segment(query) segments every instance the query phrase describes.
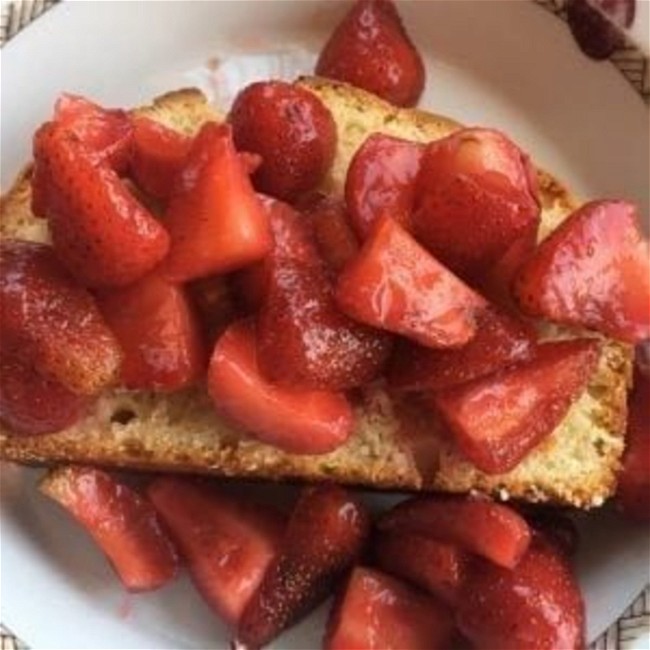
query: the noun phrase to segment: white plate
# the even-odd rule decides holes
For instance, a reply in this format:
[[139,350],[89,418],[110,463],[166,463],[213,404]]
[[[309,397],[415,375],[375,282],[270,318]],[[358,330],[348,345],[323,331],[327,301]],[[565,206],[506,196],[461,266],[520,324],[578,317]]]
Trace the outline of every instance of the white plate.
[[[401,7],[404,18],[427,63],[428,83],[422,105],[472,124],[501,127],[582,197],[613,196],[636,200],[648,216],[648,109],[612,65],[592,63],[577,52],[565,24],[530,2],[410,2]],[[341,3],[267,2],[147,2],[65,3],[52,10],[7,45],[2,52],[2,187],[6,188],[30,153],[30,133],[48,116],[57,94],[64,90],[83,93],[109,105],[142,104],[158,93],[206,79],[205,62],[217,56],[230,81],[240,82],[282,65],[287,71],[307,64],[345,7]],[[228,647],[225,632],[185,579],[153,595],[126,597],[96,547],[57,510],[34,491],[36,472],[5,466],[2,477],[2,606],[0,620],[34,648],[127,648]],[[648,582],[648,531],[627,525],[611,514],[588,517],[578,565],[588,607],[588,635],[591,640],[609,626]],[[278,640],[277,647],[303,649],[319,647],[324,609]],[[640,639],[638,647],[648,647],[648,639]],[[233,89],[219,85],[221,95]],[[390,497],[369,497],[376,502]]]

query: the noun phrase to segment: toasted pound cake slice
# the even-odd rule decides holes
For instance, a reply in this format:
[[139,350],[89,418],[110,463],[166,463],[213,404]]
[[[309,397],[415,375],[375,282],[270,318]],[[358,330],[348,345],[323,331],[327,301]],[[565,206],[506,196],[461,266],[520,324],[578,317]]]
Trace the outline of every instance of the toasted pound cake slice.
[[[367,394],[356,407],[356,430],[346,445],[324,456],[294,456],[249,438],[217,417],[203,387],[170,395],[116,390],[101,396],[85,419],[66,431],[42,436],[14,437],[0,427],[0,459],[29,464],[86,463],[154,471],[192,472],[252,479],[332,481],[378,488],[456,492],[481,491],[503,499],[510,498],[570,505],[582,508],[598,507],[615,491],[616,475],[624,445],[623,437],[626,419],[626,394],[631,368],[631,351],[627,346],[605,340],[599,366],[588,387],[553,434],[512,471],[502,475],[485,475],[463,459],[439,431],[433,418],[423,414],[399,417],[394,404],[380,389]],[[396,108],[363,91],[344,84],[307,77],[297,83],[317,94],[332,112],[338,129],[338,148],[335,161],[322,189],[341,195],[350,158],[367,136],[375,131],[424,142],[444,137],[461,126],[452,120],[417,110]],[[186,133],[195,132],[204,121],[221,119],[199,91],[188,89],[168,94],[135,111]],[[30,169],[25,171],[2,201],[0,212],[0,236],[47,241],[47,224],[30,213]],[[549,175],[539,172],[543,204],[543,234],[550,232],[576,205],[565,189]],[[413,450],[424,441],[424,455]]]

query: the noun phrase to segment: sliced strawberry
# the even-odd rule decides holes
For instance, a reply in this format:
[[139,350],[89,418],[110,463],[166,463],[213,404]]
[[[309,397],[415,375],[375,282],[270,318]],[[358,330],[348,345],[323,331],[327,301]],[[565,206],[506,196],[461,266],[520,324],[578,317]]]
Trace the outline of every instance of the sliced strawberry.
[[343,394],[330,392],[298,390],[272,384],[262,377],[257,366],[257,344],[254,325],[241,321],[230,326],[217,342],[211,359],[208,376],[208,391],[216,409],[220,414],[262,441],[289,452],[304,454],[320,454],[329,452],[345,443],[352,431],[353,417],[351,406]]
[[189,296],[201,322],[204,338],[212,344],[225,330],[229,325],[241,316],[240,311],[235,299],[230,278],[222,276],[213,276],[202,278],[186,285]]
[[135,182],[142,190],[155,198],[165,200],[169,198],[173,192],[176,184],[176,178],[182,169],[192,144],[192,138],[165,126],[160,123],[145,117],[138,117],[133,120],[133,153],[130,171]]
[[260,584],[269,565],[280,550],[285,524],[285,516],[271,507],[224,494],[205,483],[170,476],[156,478],[148,487],[147,494],[159,515],[168,527],[188,567],[194,582],[209,606],[229,625],[234,626]]
[[164,220],[173,240],[170,253],[163,267],[169,278],[179,282],[221,273],[239,268],[262,258],[271,250],[272,240],[267,216],[236,153],[229,126],[206,123],[195,139],[178,181],[178,190],[170,204]]
[[59,431],[71,426],[83,416],[87,401],[84,397],[72,393],[58,382],[41,375],[27,362],[16,355],[4,351],[0,355],[0,420],[10,429],[12,434],[34,435]]
[[70,466],[51,471],[40,483],[40,491],[62,505],[90,534],[109,559],[127,590],[136,592],[153,590],[161,587],[176,576],[178,568],[178,560],[175,548],[162,526],[151,504],[132,489],[118,482],[105,472],[90,467]]
[[475,313],[485,305],[485,301],[451,273],[426,251],[400,226],[388,217],[383,217],[364,244],[358,256],[349,263],[339,277],[336,295],[339,305],[345,313],[362,322],[403,335],[428,347],[458,347],[467,343],[476,332]]
[[477,314],[476,329],[476,336],[466,345],[460,349],[438,350],[427,348],[405,341],[399,344],[393,355],[389,375],[389,382],[394,389],[409,391],[437,390],[472,380],[492,373],[506,366],[530,359],[534,352],[535,332],[530,326],[513,316],[508,315],[495,307],[490,306]]
[[597,365],[599,356],[599,342],[593,339],[579,339],[544,344],[538,347],[532,360],[501,371],[495,375],[479,378],[467,383],[447,389],[433,396],[433,402],[454,435],[459,449],[478,469],[491,474],[504,473],[514,468],[543,440],[550,435],[563,419],[571,406],[583,392]]
[[557,322],[588,327],[628,342],[634,343],[650,337],[650,254],[647,241],[643,240],[640,230],[637,210],[634,205],[623,201],[594,201],[583,206],[575,212],[540,245],[535,254],[525,265],[516,281],[516,294],[523,311]]
[[80,394],[94,394],[111,385],[117,377],[122,359],[121,351],[114,336],[104,321],[91,295],[76,284],[59,262],[50,246],[20,240],[5,240],[0,243],[0,331],[2,338],[3,353],[13,351],[41,374],[58,382],[70,391]]
[[351,222],[360,238],[365,239],[369,234],[375,222],[386,213],[407,230],[412,230],[411,221],[415,198],[416,177],[419,171],[424,149],[424,145],[382,134],[376,133],[368,137],[352,158],[347,172],[345,188],[346,203],[350,212]]
[[351,567],[362,551],[369,532],[370,520],[364,508],[343,488],[332,485],[304,489],[291,515],[279,554],[270,566],[259,588],[248,604],[239,622],[236,641],[250,648],[259,648],[267,644],[298,619],[309,613],[328,593],[335,580]]
[[484,557],[501,566],[508,568],[516,566],[528,547],[530,540],[530,531],[526,521],[511,508],[485,499],[453,497],[417,497],[403,502],[384,515],[379,522],[380,530],[404,535],[409,534],[423,535],[442,542],[457,545],[461,548]]
[[124,353],[121,377],[124,387],[137,390],[175,391],[195,383],[204,373],[207,363],[200,325],[183,287],[171,284],[155,271],[129,287],[103,292],[99,299],[99,306],[107,323],[117,338]]
[[336,603],[330,617],[324,644],[325,650],[446,650],[452,641],[453,625],[449,611],[433,597],[379,571],[363,567],[356,567],[352,573],[340,602]]
[[620,510],[628,517],[641,521],[650,521],[650,414],[649,410],[650,398],[650,378],[637,370],[634,375],[634,385],[628,399],[628,416],[626,446],[626,450],[623,462],[623,466],[618,478],[617,500]]
[[585,620],[584,605],[580,590],[564,555],[553,546],[537,538],[517,566],[512,571],[483,561],[475,567],[465,585],[459,603],[456,618],[459,628],[478,650],[538,650],[544,648],[579,650],[586,646],[584,635]]
[[473,128],[462,130],[428,145],[424,154],[417,182],[416,209],[413,217],[414,233],[418,240],[449,268],[463,277],[470,277],[487,269],[502,256],[514,242],[538,226],[540,218],[540,208],[534,171],[524,153],[503,134],[494,130]]
[[449,605],[454,605],[457,601],[469,567],[469,558],[466,552],[456,546],[437,541],[424,536],[407,533],[381,534],[375,544],[375,552],[379,566],[387,572],[412,583],[431,593]]
[[47,179],[47,206],[44,215],[48,217],[54,247],[59,257],[80,282],[88,286],[118,286],[128,284],[142,277],[166,255],[169,247],[169,237],[164,229],[134,197],[111,168],[94,162],[77,136],[71,131],[52,123],[47,123],[37,131],[34,141],[34,157]]
[[321,52],[316,67],[316,74],[346,82],[374,93],[397,106],[412,106],[416,104],[424,88],[425,72],[421,57],[409,37],[392,0],[358,0],[335,30]]
[[278,198],[289,200],[315,188],[321,181],[331,166],[336,148],[336,126],[329,110],[316,95],[301,87],[282,81],[266,81],[251,84],[241,91],[234,101],[229,117],[233,130],[234,141],[239,150],[254,152],[261,156],[263,162],[254,177],[255,188]]

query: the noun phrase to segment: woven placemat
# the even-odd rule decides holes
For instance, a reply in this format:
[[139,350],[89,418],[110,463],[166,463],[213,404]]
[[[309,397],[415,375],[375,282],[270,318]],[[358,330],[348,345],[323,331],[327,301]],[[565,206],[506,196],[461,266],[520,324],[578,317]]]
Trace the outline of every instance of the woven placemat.
[[[621,616],[595,643],[590,646],[590,650],[631,650],[635,647],[640,650],[634,641],[650,631],[650,585]],[[628,41],[614,52],[610,60],[645,102],[650,104],[650,65],[647,57]],[[2,2],[0,20],[0,46],[58,2],[58,0],[19,0],[11,2]],[[0,650],[21,650],[29,647],[14,634],[18,632],[28,638],[29,630],[11,631],[0,623]],[[561,19],[566,20],[565,0],[532,0]]]

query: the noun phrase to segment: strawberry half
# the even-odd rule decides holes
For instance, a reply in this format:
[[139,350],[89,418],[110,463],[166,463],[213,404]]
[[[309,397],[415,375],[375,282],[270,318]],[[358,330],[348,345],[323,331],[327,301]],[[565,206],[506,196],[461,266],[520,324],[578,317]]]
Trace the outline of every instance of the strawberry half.
[[80,139],[70,130],[53,123],[47,123],[37,131],[34,140],[34,153],[35,163],[47,180],[44,215],[48,217],[54,247],[59,258],[82,284],[94,287],[121,286],[133,282],[143,276],[166,255],[169,247],[169,238],[165,230],[128,190],[114,171],[107,166],[94,161]]
[[207,365],[207,361],[199,323],[183,287],[169,283],[158,273],[154,272],[128,287],[105,292],[99,297],[98,303],[106,321],[118,340],[124,354],[121,376],[123,385],[129,389],[142,390],[176,391],[194,383],[201,377]]
[[369,531],[370,519],[364,508],[343,488],[332,485],[304,489],[291,515],[279,554],[270,566],[259,588],[248,604],[239,622],[236,641],[249,648],[259,648],[267,644],[298,619],[304,616],[326,597],[332,585],[356,560],[364,547]]
[[156,510],[171,532],[186,562],[195,585],[209,606],[230,626],[234,626],[260,584],[271,562],[280,550],[285,523],[284,516],[272,508],[221,493],[207,484],[187,479],[164,476],[156,479],[148,486],[147,493]]
[[354,422],[352,409],[344,394],[331,392],[300,390],[269,383],[260,373],[257,362],[257,343],[255,329],[251,323],[240,321],[231,325],[219,339],[214,349],[208,373],[208,391],[217,412],[258,439],[288,452],[302,454],[321,454],[329,452],[344,444],[352,432]]
[[531,535],[526,521],[511,508],[486,499],[453,497],[416,497],[400,503],[381,518],[378,525],[380,530],[403,535],[413,534],[420,535],[449,544],[454,544],[467,551],[484,557],[501,566],[511,569],[516,566],[529,546]]
[[459,347],[465,344],[474,336],[476,329],[476,313],[486,302],[443,266],[424,249],[398,224],[388,217],[383,217],[377,224],[358,255],[345,268],[339,277],[336,296],[339,305],[344,312],[359,321],[403,335],[427,347]]
[[503,473],[512,469],[556,428],[586,387],[599,359],[599,342],[593,339],[582,339],[548,343],[538,346],[533,359],[490,376],[480,378],[433,395],[432,401],[455,437],[459,449],[478,469],[491,474]]
[[0,326],[3,354],[11,352],[19,356],[40,374],[55,381],[73,393],[92,395],[111,385],[117,377],[122,359],[122,354],[117,341],[103,319],[91,295],[76,284],[57,259],[51,247],[43,244],[16,240],[5,240],[0,243]]
[[584,635],[585,618],[583,598],[564,553],[537,537],[515,569],[505,569],[486,562],[477,563],[464,587],[456,615],[456,621],[461,631],[477,650],[520,650],[550,648],[568,650],[580,650],[586,646]]
[[356,567],[353,572],[343,595],[331,613],[324,644],[325,650],[446,650],[452,641],[453,625],[449,611],[433,597],[379,571],[363,567]]
[[513,316],[507,314],[492,306],[488,306],[477,315],[476,336],[460,349],[438,350],[423,347],[407,341],[400,342],[393,355],[389,375],[390,385],[395,389],[409,391],[438,390],[469,381],[492,373],[506,366],[530,359],[533,355],[535,347],[535,332],[530,326]]
[[345,82],[374,93],[397,106],[412,106],[416,104],[424,88],[425,72],[421,57],[409,37],[392,0],[358,0],[335,30],[321,52],[316,67],[316,74]]
[[379,567],[389,573],[420,587],[450,605],[454,605],[457,601],[469,567],[469,555],[457,546],[437,541],[421,535],[400,532],[380,535],[375,544],[375,553]]
[[444,264],[464,278],[481,274],[502,256],[514,242],[532,230],[536,231],[540,218],[540,210],[535,173],[526,155],[503,134],[495,130],[473,128],[461,130],[443,139],[432,142],[426,147],[417,181],[416,208],[413,217],[413,231],[417,239]]
[[87,403],[85,398],[71,392],[59,383],[40,374],[27,362],[16,355],[7,353],[3,350],[0,356],[0,420],[11,430],[10,434],[34,435],[59,431],[71,426],[82,417]]
[[650,337],[650,254],[647,241],[642,238],[636,206],[623,201],[594,201],[583,206],[575,212],[541,243],[535,254],[525,265],[516,281],[516,294],[522,309],[527,313],[557,322],[588,327],[625,341],[635,343]]
[[352,224],[361,239],[365,239],[370,233],[375,222],[386,213],[408,231],[412,230],[411,222],[415,199],[416,180],[424,151],[424,145],[375,132],[368,137],[354,155],[348,168],[345,186],[345,196]]
[[170,203],[164,220],[172,239],[171,251],[163,266],[165,274],[173,281],[180,282],[234,270],[264,257],[271,250],[272,242],[267,216],[251,185],[247,174],[235,150],[229,126],[206,123],[194,140],[178,182],[178,190]]
[[41,492],[58,502],[87,530],[111,562],[127,590],[137,592],[158,589],[174,578],[178,570],[178,560],[175,548],[162,526],[151,504],[132,489],[118,482],[105,472],[92,468],[76,466],[68,466],[51,471],[41,482],[39,488]]

